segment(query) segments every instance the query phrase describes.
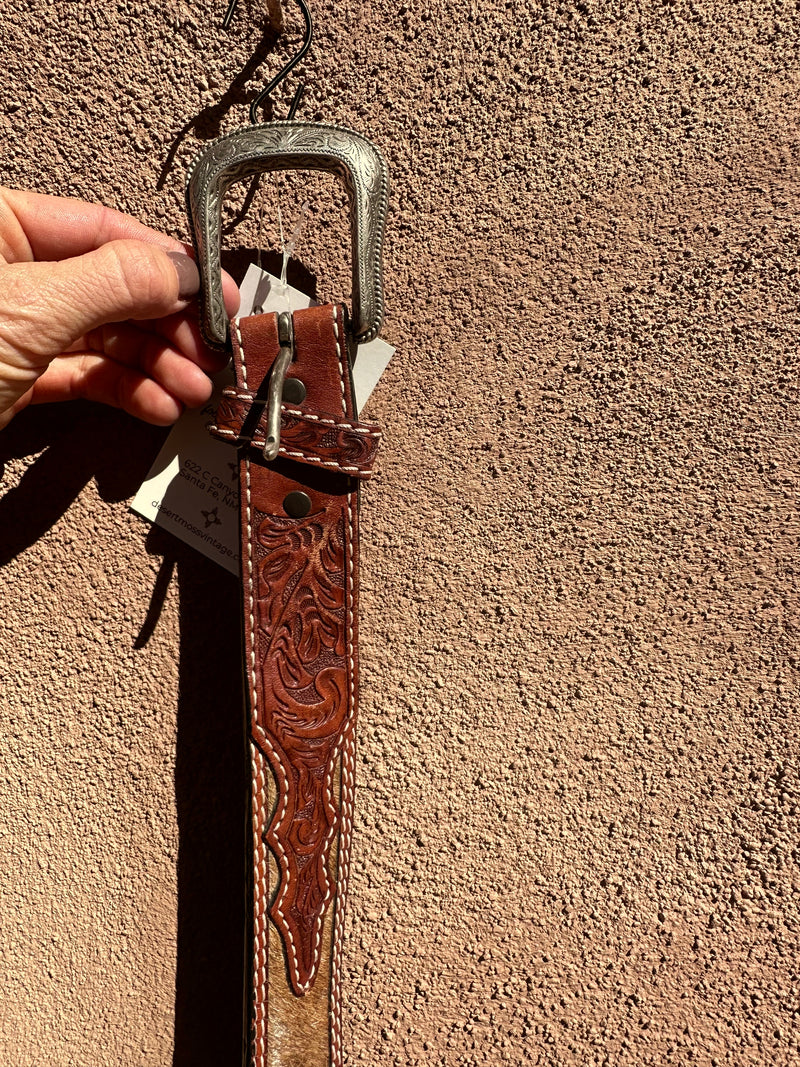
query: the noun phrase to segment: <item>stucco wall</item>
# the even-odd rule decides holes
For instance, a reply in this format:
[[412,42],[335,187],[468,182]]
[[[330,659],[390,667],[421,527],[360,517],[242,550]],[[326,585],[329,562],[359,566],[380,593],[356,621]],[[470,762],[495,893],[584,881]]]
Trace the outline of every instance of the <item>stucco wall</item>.
[[[797,678],[798,400],[798,15],[793,5],[774,2],[364,4],[314,3],[317,30],[302,113],[365,131],[386,151],[394,183],[385,274],[389,307],[384,335],[399,350],[366,410],[387,429],[380,474],[363,495],[362,689],[358,803],[346,966],[345,1042],[350,1063],[466,1067],[485,1064],[794,1064],[798,1062]],[[0,639],[0,1059],[11,1067],[220,1066],[237,1063],[243,831],[236,796],[240,703],[236,586],[230,576],[134,516],[127,506],[164,435],[115,413],[81,405],[27,412],[0,435]],[[0,117],[4,183],[102,200],[185,237],[184,172],[201,141],[244,122],[246,101],[286,54],[259,31],[259,6],[243,3],[230,33],[219,30],[222,5],[12,1],[0,15],[5,71]],[[346,295],[349,270],[341,194],[317,178],[299,277],[328,298]],[[253,249],[258,223],[253,211],[228,246]],[[238,77],[258,46],[262,79]],[[273,192],[266,194],[267,232],[274,234]]]

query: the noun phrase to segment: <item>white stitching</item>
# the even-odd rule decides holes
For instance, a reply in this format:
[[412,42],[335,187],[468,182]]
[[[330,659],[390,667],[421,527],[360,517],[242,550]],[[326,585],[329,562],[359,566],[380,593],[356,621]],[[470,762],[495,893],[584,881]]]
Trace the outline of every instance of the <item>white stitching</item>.
[[[253,870],[254,876],[253,899],[253,923],[254,945],[253,968],[253,1015],[255,1038],[253,1051],[254,1067],[263,1067],[266,1053],[265,1042],[268,968],[266,940],[268,936],[265,914],[268,897],[267,866],[263,853],[264,845],[261,828],[259,800],[262,796],[264,787],[263,766],[256,754],[256,748],[252,745],[253,793]],[[256,724],[258,703],[255,657],[256,631],[255,625],[252,532],[252,515],[250,481],[250,459],[245,455],[245,489],[246,503],[248,608],[250,628],[250,665],[251,721]],[[246,357],[238,318],[231,322],[238,342],[243,382],[247,383]]]
[[347,417],[345,378],[340,340],[339,329],[337,317],[337,308],[334,304],[332,310],[333,326],[339,367],[342,399],[343,415]]
[[[316,421],[326,425],[348,429],[366,436],[382,437],[382,431],[374,429],[368,429],[361,425],[337,420],[329,419],[295,408],[290,408],[282,404],[281,409],[282,413]],[[238,392],[226,387],[222,394],[225,398],[246,401],[254,401],[255,395],[250,390],[246,393]]]
[[[252,524],[251,492],[250,485],[250,459],[245,455],[246,523],[248,548],[247,557],[247,572],[249,599],[249,614],[251,646],[250,653],[250,672],[252,705],[251,710],[253,723],[257,723],[257,690],[256,657],[255,649],[256,641],[253,566]],[[247,372],[245,351],[239,326],[239,319],[234,319],[233,323],[240,348],[240,360],[243,379],[246,383]]]
[[[357,466],[346,466],[334,461],[327,461],[304,452],[290,451],[283,446],[279,446],[279,452],[291,458],[297,458],[310,463],[316,463],[334,468],[343,472],[358,474],[363,473],[364,477],[370,477],[372,473],[371,469]],[[237,431],[222,428],[210,423],[206,429],[215,434],[236,437],[240,436]],[[248,442],[254,446],[262,446],[266,443],[265,439],[253,436]]]
[[349,869],[355,772],[354,748],[355,742],[353,723],[356,713],[355,668],[355,647],[354,528],[350,493],[347,500],[348,542],[347,565],[348,631],[348,699],[350,706],[350,722],[343,750],[341,806],[341,822],[342,826],[339,849],[339,888],[334,919],[335,927],[334,931],[331,985],[331,1051],[332,1067],[341,1067],[342,1059],[341,996],[341,966],[344,936],[344,917]]
[[[283,930],[288,936],[293,966],[293,976],[299,991],[304,994],[310,989],[316,970],[316,960],[309,980],[301,985],[298,979],[299,965],[293,935],[281,906],[291,881],[290,869],[287,856],[279,838],[270,832],[268,838],[270,843],[279,854],[278,859],[284,875],[280,881],[280,889],[276,904],[276,910],[283,923]],[[254,732],[259,742],[265,746],[274,757],[282,776],[281,786],[282,804],[280,812],[274,821],[277,826],[281,823],[288,807],[288,781],[283,763],[279,754],[262,728],[256,724],[254,728]],[[318,936],[316,949],[320,942]]]
[[343,754],[342,771],[343,781],[342,800],[342,830],[340,843],[339,887],[334,918],[335,926],[332,963],[331,986],[331,1027],[332,1067],[340,1067],[342,1059],[341,980],[344,937],[344,921],[349,872],[353,800],[355,779],[354,775],[355,765],[354,754],[355,740],[354,733],[350,730]]
[[[334,925],[330,1012],[331,1016],[331,1036],[330,1041],[332,1067],[342,1067],[341,994],[340,988],[344,930],[343,930],[349,863],[350,842],[352,834],[352,806],[354,779],[354,767],[353,750],[354,742],[353,725],[356,714],[355,659],[355,633],[354,528],[352,506],[353,494],[347,494],[346,590],[348,614],[348,646],[347,669],[349,716],[348,728],[343,739],[343,747],[341,805],[341,828],[338,859],[339,871],[339,886],[334,917]],[[335,307],[334,310],[335,333],[343,400],[343,414],[347,415],[344,369]]]
[[239,345],[241,356],[241,360],[243,384],[246,390],[248,388],[247,381],[247,372],[244,360],[244,347],[240,327],[240,320],[236,318],[232,320],[232,326],[235,332]]
[[254,1067],[264,1067],[266,1050],[265,1043],[268,972],[268,927],[266,911],[268,896],[267,862],[265,857],[261,813],[266,809],[265,780],[263,764],[264,758],[257,746],[251,742],[251,762],[253,778],[252,816],[253,824],[253,874],[254,878],[253,909],[254,952],[253,963],[253,1002],[254,1045],[253,1049]]
[[[279,445],[279,452],[289,457],[303,459],[308,462],[329,466],[344,472],[349,472],[360,473],[362,468],[355,466],[348,466],[342,465],[334,461],[327,461],[320,458],[309,455],[307,453],[290,451]],[[366,469],[364,472],[365,476],[369,476],[372,472]]]

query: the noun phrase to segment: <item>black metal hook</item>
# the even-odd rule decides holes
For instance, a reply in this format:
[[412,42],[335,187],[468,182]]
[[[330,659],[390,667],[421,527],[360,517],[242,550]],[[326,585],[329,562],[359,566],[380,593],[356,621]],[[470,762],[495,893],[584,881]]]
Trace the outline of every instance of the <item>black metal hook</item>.
[[[303,57],[311,46],[313,35],[313,26],[311,16],[305,0],[297,0],[302,11],[305,23],[304,40],[299,50],[259,94],[250,106],[250,121],[252,125],[256,125],[258,121],[258,110],[264,101],[287,76]],[[294,96],[287,117],[287,121],[293,119],[305,87],[304,83],[300,82]],[[223,28],[228,28],[238,5],[238,0],[229,0],[229,4],[222,23]]]

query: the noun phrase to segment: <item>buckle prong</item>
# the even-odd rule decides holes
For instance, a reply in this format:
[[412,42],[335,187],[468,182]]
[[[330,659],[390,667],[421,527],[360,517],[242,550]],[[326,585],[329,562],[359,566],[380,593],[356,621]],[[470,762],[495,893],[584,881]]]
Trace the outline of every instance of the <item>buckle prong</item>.
[[280,312],[277,317],[278,336],[280,348],[272,367],[268,388],[266,438],[263,450],[264,460],[271,461],[278,457],[280,445],[280,431],[281,407],[284,383],[289,366],[294,356],[293,316],[287,312]]

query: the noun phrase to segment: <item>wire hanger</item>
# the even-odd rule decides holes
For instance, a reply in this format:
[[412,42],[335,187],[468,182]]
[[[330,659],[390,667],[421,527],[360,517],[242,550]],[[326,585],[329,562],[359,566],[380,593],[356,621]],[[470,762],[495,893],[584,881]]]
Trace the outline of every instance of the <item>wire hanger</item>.
[[[288,75],[306,54],[311,45],[313,37],[313,26],[310,12],[305,0],[297,0],[303,14],[305,25],[304,37],[301,46],[297,52],[259,94],[251,104],[250,109],[250,123],[255,126],[258,122],[258,110],[274,90]],[[301,81],[296,90],[287,115],[287,122],[293,119],[305,88],[305,83]],[[239,0],[229,0],[228,8],[222,22],[223,29],[227,29],[230,25],[237,7]]]
[[[229,344],[230,326],[223,302],[221,271],[222,201],[231,184],[274,171],[321,171],[337,175],[344,183],[350,205],[352,264],[352,314],[347,330],[354,342],[364,343],[377,336],[383,317],[382,245],[387,213],[389,188],[388,171],[381,153],[366,137],[344,127],[320,122],[296,122],[292,118],[300,98],[300,89],[295,94],[287,121],[257,122],[258,107],[297,64],[310,47],[313,32],[311,18],[305,0],[298,0],[305,20],[305,35],[300,49],[260,93],[249,109],[252,124],[221,137],[205,147],[192,164],[187,181],[187,201],[197,262],[201,278],[201,330],[211,347],[226,348]],[[226,26],[236,9],[237,0],[230,0],[224,22]],[[255,179],[241,212],[242,214],[256,185]]]

